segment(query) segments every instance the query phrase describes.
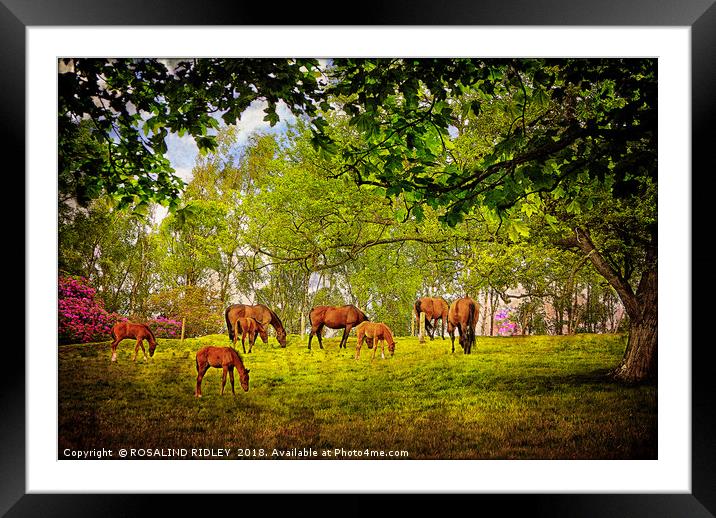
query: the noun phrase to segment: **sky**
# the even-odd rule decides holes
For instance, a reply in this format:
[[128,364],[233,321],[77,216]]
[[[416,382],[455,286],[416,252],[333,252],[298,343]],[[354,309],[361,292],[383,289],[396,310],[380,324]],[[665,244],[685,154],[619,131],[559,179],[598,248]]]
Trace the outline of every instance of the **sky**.
[[[277,105],[277,112],[280,118],[279,122],[272,128],[268,122],[264,121],[266,101],[256,100],[242,114],[241,119],[237,124],[238,129],[236,147],[239,148],[245,146],[251,136],[256,133],[264,133],[281,134],[285,133],[290,125],[297,119],[282,100]],[[167,149],[166,156],[174,170],[176,175],[186,182],[190,182],[192,178],[192,173],[199,151],[194,139],[190,134],[180,137],[175,132],[166,137]],[[153,220],[158,223],[164,219],[168,213],[168,208],[157,205],[154,212]],[[221,125],[225,125],[219,114],[217,114]]]
[[[277,110],[280,120],[273,128],[263,119],[265,115],[263,110],[267,105],[266,101],[253,101],[243,113],[237,125],[238,130],[236,147],[243,147],[247,142],[251,135],[258,132],[280,134],[285,133],[289,125],[295,122],[295,117],[282,101],[277,104]],[[175,171],[177,176],[181,177],[186,183],[192,179],[192,171],[199,151],[191,134],[180,137],[176,134],[171,134],[166,138],[167,148],[166,155]]]

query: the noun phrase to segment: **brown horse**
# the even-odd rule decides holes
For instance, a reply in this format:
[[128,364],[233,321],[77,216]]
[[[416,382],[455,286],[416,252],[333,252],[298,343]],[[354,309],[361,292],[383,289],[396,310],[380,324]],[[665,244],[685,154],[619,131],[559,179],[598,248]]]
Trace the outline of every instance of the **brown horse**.
[[[385,358],[384,352],[385,348],[385,342],[387,342],[389,351],[392,357],[394,353],[396,344],[390,329],[385,323],[375,323],[366,321],[359,324],[356,328],[357,338],[356,353],[355,360],[359,359],[363,338],[371,339],[372,343],[373,353],[372,358],[375,358],[375,354],[378,347],[379,342],[381,346],[381,358]],[[369,349],[371,347],[369,342]]]
[[127,321],[125,322],[119,322],[114,325],[111,330],[111,334],[113,341],[111,345],[112,353],[111,361],[114,362],[117,358],[117,347],[120,341],[126,338],[132,338],[136,339],[136,343],[134,356],[131,360],[135,362],[140,346],[144,354],[145,361],[147,358],[146,353],[142,341],[146,339],[149,345],[149,355],[153,356],[157,343],[155,336],[149,327],[144,324],[131,323]]
[[222,381],[220,394],[223,395],[226,382],[227,371],[230,377],[232,392],[235,396],[234,385],[234,377],[233,370],[235,366],[238,371],[241,385],[244,391],[249,391],[249,374],[250,370],[245,367],[237,351],[230,347],[222,347],[206,346],[198,351],[196,355],[197,381],[195,393],[195,397],[202,397],[201,388],[201,383],[203,378],[209,367],[222,368]]
[[261,334],[260,335],[265,344],[268,340],[267,332],[263,326],[253,318],[249,317],[239,317],[234,323],[233,336],[234,334],[234,347],[235,349],[238,338],[239,332],[241,332],[241,337],[243,352],[246,353],[245,344],[245,339],[248,335],[250,347],[248,352],[251,353],[257,334]]
[[444,340],[444,335],[445,325],[448,319],[449,306],[446,300],[441,297],[422,297],[415,302],[414,306],[416,322],[416,328],[419,328],[420,313],[425,311],[425,328],[431,340],[434,338],[434,332],[438,319],[441,321],[441,336]]
[[452,343],[452,352],[455,352],[454,343],[454,330],[457,329],[459,333],[459,342],[465,354],[470,354],[472,347],[475,343],[475,328],[478,322],[480,306],[481,305],[469,297],[464,297],[453,302],[449,309],[448,318],[448,334],[450,335]]
[[[281,347],[286,347],[286,331],[280,319],[274,311],[262,304],[253,305],[235,304],[228,307],[225,311],[225,317],[229,338],[236,344],[234,325],[239,317],[250,317],[254,319],[265,328],[269,325],[272,325],[276,331],[276,336]],[[268,343],[268,335],[261,335],[263,342]],[[257,332],[253,334],[255,340]],[[241,330],[239,325],[239,331]]]
[[320,348],[323,349],[321,335],[323,327],[326,326],[332,329],[344,329],[343,336],[338,348],[346,348],[346,344],[349,333],[353,327],[370,319],[361,310],[352,305],[337,306],[317,306],[311,309],[309,316],[309,321],[311,325],[311,330],[308,343],[308,349],[311,350],[311,341],[313,336],[317,335]]

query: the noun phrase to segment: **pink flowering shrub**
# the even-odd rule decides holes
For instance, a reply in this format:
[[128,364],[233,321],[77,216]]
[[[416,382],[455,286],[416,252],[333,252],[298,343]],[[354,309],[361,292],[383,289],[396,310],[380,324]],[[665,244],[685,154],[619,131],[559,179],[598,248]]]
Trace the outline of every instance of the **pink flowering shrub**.
[[145,322],[154,333],[156,338],[181,338],[181,321],[161,316],[156,318],[148,320]]
[[495,313],[494,319],[497,325],[497,331],[499,335],[504,336],[511,336],[515,333],[517,328],[517,324],[511,320],[512,315],[509,310],[510,309],[504,308],[506,309],[501,309]]
[[90,286],[85,278],[72,276],[63,276],[58,279],[58,339],[60,343],[78,343],[107,340],[110,336],[111,327],[118,321],[128,320],[118,314],[106,312],[100,299],[96,299],[96,290]]

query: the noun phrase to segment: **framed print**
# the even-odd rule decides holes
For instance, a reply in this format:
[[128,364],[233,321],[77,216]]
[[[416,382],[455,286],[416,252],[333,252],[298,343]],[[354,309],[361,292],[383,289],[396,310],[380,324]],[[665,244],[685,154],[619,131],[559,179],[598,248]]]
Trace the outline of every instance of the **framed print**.
[[[372,14],[360,13],[347,25],[312,26],[310,20],[289,19],[280,13],[270,25],[251,25],[263,20],[255,5],[240,13],[234,5],[209,13],[205,7],[189,2],[131,10],[131,2],[121,9],[85,5],[80,1],[58,3],[0,1],[0,20],[3,36],[2,119],[17,122],[5,125],[4,140],[13,154],[25,148],[26,257],[25,257],[26,300],[25,329],[26,335],[24,368],[7,374],[7,387],[1,396],[7,417],[1,426],[3,435],[1,509],[13,517],[40,512],[50,506],[60,512],[80,506],[89,512],[114,514],[140,509],[133,497],[116,493],[470,493],[470,497],[497,500],[514,497],[517,504],[539,515],[599,516],[618,513],[636,516],[713,515],[716,505],[713,430],[706,371],[711,364],[707,342],[692,339],[693,324],[703,327],[704,306],[692,301],[692,225],[707,219],[692,218],[691,207],[709,206],[703,198],[708,189],[693,189],[693,181],[701,175],[689,174],[695,168],[701,169],[714,134],[711,120],[713,112],[715,8],[709,2],[688,2],[679,6],[650,5],[648,2],[628,6],[599,5],[598,3],[512,5],[508,16],[504,8],[466,5],[437,10],[436,4],[417,4],[407,13],[393,5],[383,5]],[[527,139],[517,140],[547,120],[537,116],[528,128],[526,101],[528,91],[537,104],[549,102],[539,100],[539,81],[544,81],[523,59],[549,59],[556,71],[566,59],[624,59],[627,64],[620,70],[643,82],[645,77],[654,79],[630,90],[635,100],[647,95],[650,85],[658,86],[658,123],[655,121],[654,142],[658,141],[659,358],[652,369],[658,369],[658,381],[639,389],[629,397],[642,398],[611,426],[635,431],[629,438],[607,431],[607,446],[581,455],[579,449],[557,444],[562,439],[556,438],[548,451],[520,455],[518,446],[507,453],[488,450],[488,443],[477,443],[485,450],[461,450],[446,437],[464,437],[448,424],[437,430],[435,420],[420,428],[421,413],[413,409],[414,422],[399,412],[371,420],[349,420],[320,437],[309,425],[291,427],[291,424],[342,415],[328,391],[351,391],[351,384],[365,379],[356,366],[371,365],[379,369],[399,363],[401,352],[418,354],[417,339],[404,341],[402,352],[400,337],[412,335],[411,323],[422,333],[421,315],[427,308],[415,305],[415,316],[395,324],[380,312],[380,306],[370,305],[371,311],[393,327],[402,326],[395,344],[388,333],[385,360],[377,359],[378,346],[361,353],[374,358],[359,357],[360,349],[351,352],[355,338],[341,354],[351,362],[346,385],[337,382],[325,392],[282,392],[281,385],[303,379],[306,384],[327,379],[321,370],[329,367],[306,359],[317,357],[315,347],[321,343],[323,313],[307,312],[320,304],[301,303],[301,310],[287,317],[287,305],[282,302],[282,311],[270,311],[266,321],[231,317],[225,295],[212,311],[225,322],[239,359],[212,359],[224,353],[202,349],[208,356],[200,356],[200,346],[215,344],[199,337],[216,334],[211,317],[184,309],[181,314],[190,316],[176,320],[178,303],[189,303],[189,290],[173,305],[166,302],[172,296],[167,288],[159,298],[151,291],[154,333],[159,325],[168,335],[155,338],[150,328],[143,362],[141,338],[135,328],[121,327],[137,343],[133,356],[118,327],[111,334],[120,344],[117,353],[106,342],[97,353],[85,354],[85,349],[66,347],[58,359],[53,351],[48,358],[40,345],[57,339],[57,181],[65,181],[61,174],[56,177],[58,131],[64,131],[61,125],[55,129],[57,104],[73,109],[70,97],[61,98],[63,85],[57,83],[58,70],[71,67],[73,77],[82,84],[81,66],[71,60],[76,57],[161,57],[163,61],[181,61],[183,57],[224,57],[250,60],[247,70],[261,70],[262,58],[292,55],[326,61],[336,57],[479,57],[497,63],[481,80],[498,82],[493,76],[521,79],[513,83],[525,91],[511,107],[505,102],[504,117],[511,117],[510,134],[515,145],[524,145]],[[269,184],[264,199],[251,191],[239,202],[254,209],[255,219],[241,223],[246,227],[258,229],[254,235],[269,229],[278,236],[281,232],[282,210],[288,213],[311,202],[305,191],[310,173],[293,171],[290,161],[280,164],[272,157],[271,171],[277,170],[288,187],[284,194],[278,184]],[[100,186],[87,182],[81,187],[91,198],[93,190],[114,183],[117,203],[157,200],[174,209],[171,199],[180,187],[162,174],[163,161],[131,161],[136,148],[123,144],[124,127],[118,118],[106,143],[113,160],[126,160],[131,166],[160,173],[151,173],[156,184],[166,191],[144,189],[142,182],[121,175],[118,180],[107,177]],[[408,460],[355,459],[341,452],[340,458],[323,461],[305,458],[343,450],[341,437],[373,429],[394,430],[381,422],[394,421],[415,426],[424,441],[384,442],[378,433],[369,439],[378,446],[366,445],[365,452],[385,453],[387,445],[402,443],[406,451],[415,448]],[[182,167],[188,175],[200,162],[208,171],[212,166],[211,159],[216,144],[208,143],[218,120],[195,113],[191,121],[178,134],[192,134],[198,146],[184,158],[183,139],[170,137],[167,153],[178,173]],[[407,142],[409,154],[397,167],[395,160],[383,159],[369,178],[371,187],[390,191],[391,171],[415,170],[418,180],[401,184],[415,190],[407,200],[418,200],[422,169],[412,166],[438,153]],[[221,375],[221,391],[234,389],[234,371],[226,366],[236,368],[236,404],[213,415],[223,426],[231,426],[232,442],[224,451],[213,442],[202,443],[199,434],[217,434],[208,426],[191,425],[192,415],[215,412],[207,404],[217,400]],[[107,388],[113,383],[130,392],[132,397],[157,399],[163,404],[133,422],[113,420],[113,407],[124,408],[128,399],[113,395]],[[528,408],[522,404],[535,394],[553,393],[555,385],[568,385],[575,377],[566,372],[559,381],[549,380],[520,394],[520,385],[516,380],[507,389],[518,414]],[[170,390],[174,382],[170,372],[149,372],[158,359],[176,362],[192,391],[181,395],[183,403],[175,406],[162,386]],[[100,364],[108,373],[114,367],[133,366],[146,370],[154,386],[143,386],[141,391],[123,379],[119,369],[114,369],[110,380],[92,376],[91,368]],[[205,194],[198,195],[191,210],[180,213],[183,222],[203,217],[218,229],[226,218],[217,214],[219,204],[209,205]],[[332,282],[317,274],[306,278],[281,277],[281,286],[302,282],[307,294],[310,286],[324,290],[326,305],[337,305],[335,294],[345,288],[334,288]],[[329,146],[322,139],[322,124],[305,131],[305,142],[298,137],[289,144],[296,153],[312,144],[320,158]],[[186,420],[182,427],[191,438],[171,442],[171,434],[153,427],[162,422],[159,414],[177,412],[177,419]],[[247,165],[247,171],[273,153],[260,146],[289,146],[274,132],[273,142],[252,140],[252,152],[239,157],[254,165]],[[151,239],[180,258],[181,230],[157,231]],[[272,354],[286,352],[282,371],[274,376],[263,374],[261,361],[256,358],[270,348]],[[591,258],[599,256],[588,233],[575,232],[575,242],[602,275],[608,266]],[[289,257],[301,259],[300,247],[291,245],[268,253],[258,244],[266,264],[277,264]],[[322,272],[322,268],[344,264],[349,260],[339,255],[305,256],[303,262]],[[444,204],[450,211],[443,219],[454,224],[462,221],[461,209],[467,197],[460,190]],[[593,170],[594,178],[610,175],[615,163],[605,160],[601,174],[595,165],[607,151],[591,154],[579,166]],[[518,223],[504,223],[501,216],[493,221],[508,243],[516,242],[525,230]],[[272,98],[273,79],[296,73],[295,70],[268,71],[265,83],[252,84],[259,97],[265,92]],[[369,103],[356,108],[351,126],[362,132],[371,125]],[[287,116],[280,108],[256,115],[257,123],[272,128]],[[609,88],[599,84],[602,105],[590,105],[589,110],[610,109],[627,98],[613,101]],[[177,123],[166,118],[152,127],[146,118],[140,123],[144,135],[136,138],[152,139],[161,123],[175,129]],[[572,99],[580,99],[578,90],[567,94],[560,108],[567,118],[589,117],[568,108]],[[361,198],[350,209],[364,212],[366,220],[381,210],[370,205],[373,199]],[[394,209],[396,217],[405,221],[419,213],[419,221],[426,216],[407,201],[404,208]],[[207,248],[225,246],[217,241],[187,252],[191,261],[211,255]],[[595,396],[590,391],[582,395],[586,405],[609,401],[611,387]],[[434,145],[444,151],[447,148],[443,139],[457,131],[453,126],[435,132]],[[342,194],[316,178],[325,200],[339,200]],[[258,326],[242,350],[238,348],[240,327]],[[579,327],[581,318],[562,322],[560,309],[559,332],[569,334]],[[466,118],[489,109],[477,99],[463,109]],[[642,156],[651,152],[632,143],[614,152]],[[386,392],[401,402],[393,406],[421,407],[411,396]],[[66,292],[90,293],[77,279],[68,277]],[[346,59],[344,77],[355,77],[366,70]],[[491,303],[493,322],[509,324],[508,307],[502,319],[497,303]],[[648,112],[640,105],[632,115],[635,127],[657,110]],[[470,353],[470,336],[460,333],[457,354]],[[237,427],[233,418],[225,416],[235,411],[251,414],[251,420]],[[543,172],[525,169],[519,173],[528,176],[538,191]],[[475,412],[469,397],[452,407],[452,412]],[[271,404],[256,398],[254,386],[264,387],[264,394],[278,394]],[[113,431],[107,435],[82,435],[82,429],[102,426]],[[255,294],[272,286],[270,280],[241,279],[255,284]],[[589,126],[577,123],[561,136],[562,140],[573,134],[583,134]],[[182,65],[166,65],[170,75],[196,72]],[[446,365],[452,365],[453,376],[461,378],[460,368],[446,348]],[[340,334],[327,338],[331,352],[341,352]],[[339,399],[338,407],[362,404],[357,397]],[[372,241],[386,238],[382,233],[373,236],[367,224],[356,232],[371,236]],[[191,109],[191,93],[180,93],[185,111]],[[384,379],[409,379],[411,374],[394,371]],[[483,369],[484,384],[503,379]],[[142,78],[165,72],[150,67],[140,72]],[[348,80],[340,93],[348,97],[356,93]],[[444,376],[431,370],[416,375],[419,379]],[[405,83],[399,81],[400,99],[411,95]],[[639,413],[652,402],[655,414],[650,418]],[[620,177],[626,188],[637,189],[629,175]],[[542,144],[552,149],[561,144],[559,136],[544,134],[557,144]],[[376,139],[375,146],[382,146],[393,136],[390,133]],[[589,196],[589,209],[599,202],[599,191]],[[196,294],[202,302],[191,308],[212,304],[205,294]],[[531,376],[544,367],[538,361],[529,365]],[[363,265],[354,276],[383,267]],[[162,350],[162,340],[173,340],[172,344],[185,344]],[[507,413],[511,407],[504,400],[493,403]],[[274,455],[270,460],[258,460],[256,451]],[[436,193],[451,187],[446,183],[432,185]],[[95,409],[71,402],[94,400]],[[601,67],[591,71],[585,64],[586,75],[605,73]],[[595,382],[589,377],[579,377],[581,387]],[[301,235],[303,226],[295,224],[291,235]],[[209,75],[211,84],[221,83],[220,75]],[[93,110],[103,103],[101,100],[80,110]],[[430,69],[435,74],[449,74],[454,70]],[[182,415],[182,404],[197,409]],[[246,180],[255,185],[262,181],[259,175]],[[110,260],[108,253],[95,256],[97,261]],[[511,325],[528,327],[515,316]],[[583,215],[571,203],[566,211]],[[209,182],[199,188],[205,193],[213,188]],[[647,195],[656,200],[656,183]],[[298,398],[317,398],[321,402],[308,403]],[[488,169],[501,159],[484,161]],[[369,169],[353,169],[358,178]],[[275,455],[288,455],[292,461],[279,460]],[[412,73],[424,78],[427,68]],[[250,435],[254,439],[245,445],[241,438]],[[61,148],[60,156],[77,151]],[[405,113],[395,108],[395,121]],[[595,332],[597,321],[583,333]],[[248,391],[250,366],[253,393]],[[353,242],[354,249],[363,250],[360,241]],[[301,86],[310,80],[306,75],[299,80]],[[526,433],[513,423],[514,433]],[[369,391],[354,389],[362,398]],[[422,138],[433,129],[409,138]],[[623,210],[644,210],[642,207],[624,207]],[[503,112],[489,114],[498,121]],[[656,258],[653,259],[653,274],[656,281]],[[123,77],[105,78],[107,84]],[[489,397],[490,391],[479,392],[480,397]],[[381,81],[390,82],[390,75],[381,76]],[[236,133],[231,138],[252,138]],[[52,325],[37,326],[38,319]],[[224,333],[221,346],[229,346]],[[161,267],[173,272],[174,264]],[[504,66],[500,60],[516,59]],[[207,361],[204,380],[201,366]],[[441,123],[439,117],[433,121],[434,128]],[[581,396],[571,395],[575,405]],[[498,331],[477,334],[494,336]],[[312,335],[314,352],[309,355]],[[134,103],[147,101],[135,96]],[[652,225],[656,244],[656,222]],[[604,368],[597,364],[591,373]],[[500,204],[488,197],[486,203]],[[517,335],[511,327],[504,332]],[[544,167],[561,167],[552,162]],[[177,95],[168,89],[163,95]],[[304,107],[310,114],[312,109],[308,103]],[[113,104],[114,114],[122,110]],[[399,254],[392,260],[400,265]],[[411,122],[417,133],[419,123]],[[390,299],[381,299],[387,308]],[[447,162],[455,161],[456,151]],[[257,436],[266,442],[253,442]]]

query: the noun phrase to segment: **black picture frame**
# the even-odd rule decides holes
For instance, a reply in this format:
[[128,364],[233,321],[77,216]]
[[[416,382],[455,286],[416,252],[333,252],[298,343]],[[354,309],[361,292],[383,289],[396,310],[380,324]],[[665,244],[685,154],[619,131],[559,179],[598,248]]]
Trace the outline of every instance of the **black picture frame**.
[[[386,2],[376,5],[356,4],[356,10],[339,21],[326,21],[320,13],[334,13],[335,3],[313,2],[295,10],[270,9],[260,3],[177,0],[152,2],[136,0],[101,2],[90,0],[0,0],[0,126],[4,155],[19,158],[12,173],[25,200],[28,195],[17,171],[25,171],[24,153],[25,143],[25,30],[27,26],[102,25],[316,25],[321,20],[330,25],[380,25],[649,26],[687,26],[691,28],[692,134],[692,237],[703,235],[709,231],[693,209],[707,206],[708,189],[693,189],[693,180],[713,172],[713,161],[709,152],[716,141],[716,101],[716,7],[713,0],[633,0],[629,2],[614,0],[508,0],[481,3],[462,0],[448,4],[427,0]],[[695,322],[706,322],[708,308],[692,300],[692,320],[686,328],[691,344],[692,372],[692,492],[688,494],[541,494],[465,495],[476,510],[489,503],[509,512],[518,509],[531,516],[630,516],[667,517],[716,515],[716,431],[711,393],[712,365],[711,343],[705,336],[701,341],[691,334]],[[119,495],[25,494],[25,368],[12,368],[0,378],[0,512],[9,516],[117,515],[130,516],[149,514],[151,495]],[[344,513],[367,511],[375,505],[360,495],[348,495],[341,505]],[[309,504],[313,514],[332,508],[305,503],[304,495],[292,495],[285,508],[295,510]],[[695,255],[692,248],[692,271],[706,272],[707,255]],[[190,495],[173,495],[174,500],[187,512],[192,504]],[[421,495],[411,495],[410,506],[421,507],[425,504]],[[272,510],[279,513],[281,500],[272,497]],[[16,244],[25,240],[18,227],[14,236]],[[27,260],[24,256],[23,270],[28,277]]]

